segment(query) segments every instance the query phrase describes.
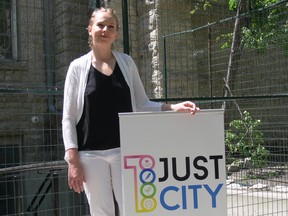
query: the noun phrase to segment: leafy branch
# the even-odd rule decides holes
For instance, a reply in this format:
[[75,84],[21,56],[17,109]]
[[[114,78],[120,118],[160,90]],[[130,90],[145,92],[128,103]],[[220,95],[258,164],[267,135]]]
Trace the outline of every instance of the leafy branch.
[[228,128],[225,133],[225,142],[227,146],[228,150],[228,157],[241,158],[251,158],[252,164],[256,166],[260,167],[266,164],[268,160],[269,152],[263,145],[264,141],[263,134],[260,129],[261,121],[258,119],[256,120],[251,117],[249,112],[245,111],[243,113],[243,118],[231,121]]

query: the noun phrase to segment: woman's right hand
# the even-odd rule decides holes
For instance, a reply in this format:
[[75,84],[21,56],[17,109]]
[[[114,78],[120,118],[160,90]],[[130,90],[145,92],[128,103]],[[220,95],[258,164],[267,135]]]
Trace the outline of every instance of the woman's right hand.
[[85,177],[83,167],[80,161],[77,149],[70,149],[66,152],[68,155],[68,182],[69,188],[74,190],[75,192],[79,193],[84,191],[84,187],[83,184],[85,181]]

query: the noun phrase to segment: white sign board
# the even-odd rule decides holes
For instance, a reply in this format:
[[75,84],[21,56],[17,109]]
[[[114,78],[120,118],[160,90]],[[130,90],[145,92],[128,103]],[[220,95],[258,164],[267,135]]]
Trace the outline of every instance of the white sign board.
[[124,216],[135,216],[139,215],[144,216],[191,216],[195,215],[200,216],[219,215],[223,216],[227,215],[226,198],[225,150],[224,143],[224,114],[223,110],[202,110],[193,116],[189,113],[166,112],[150,113],[119,113],[120,121],[121,149],[122,159],[122,170],[124,205]]

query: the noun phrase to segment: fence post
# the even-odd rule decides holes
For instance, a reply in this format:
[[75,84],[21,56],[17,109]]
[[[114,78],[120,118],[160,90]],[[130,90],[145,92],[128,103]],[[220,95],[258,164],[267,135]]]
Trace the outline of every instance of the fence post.
[[14,199],[15,205],[15,211],[16,215],[19,215],[20,216],[23,211],[22,206],[21,197],[22,199],[21,190],[21,184],[19,175],[15,175],[14,178],[14,186],[15,190],[14,192],[15,196],[14,194],[15,199],[14,197],[15,201]]
[[52,176],[52,191],[54,199],[53,201],[54,207],[54,214],[55,216],[59,216],[60,215],[59,200],[59,174],[56,172],[54,172]]

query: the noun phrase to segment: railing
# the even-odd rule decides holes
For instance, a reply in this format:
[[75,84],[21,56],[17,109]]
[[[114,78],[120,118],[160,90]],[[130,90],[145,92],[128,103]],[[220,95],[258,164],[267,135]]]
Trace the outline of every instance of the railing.
[[54,162],[40,163],[35,164],[23,165],[13,167],[5,168],[0,169],[0,180],[3,178],[11,177],[11,175],[13,179],[14,191],[15,215],[22,215],[25,211],[25,210],[22,204],[22,200],[23,196],[22,192],[20,175],[25,172],[38,171],[46,171],[48,172],[29,205],[26,212],[31,213],[35,216],[38,216],[38,209],[49,192],[49,190],[53,197],[53,201],[54,215],[57,216],[61,215],[59,205],[59,193],[60,195],[59,186],[59,172],[65,169],[67,169],[67,165],[65,161],[58,161]]

